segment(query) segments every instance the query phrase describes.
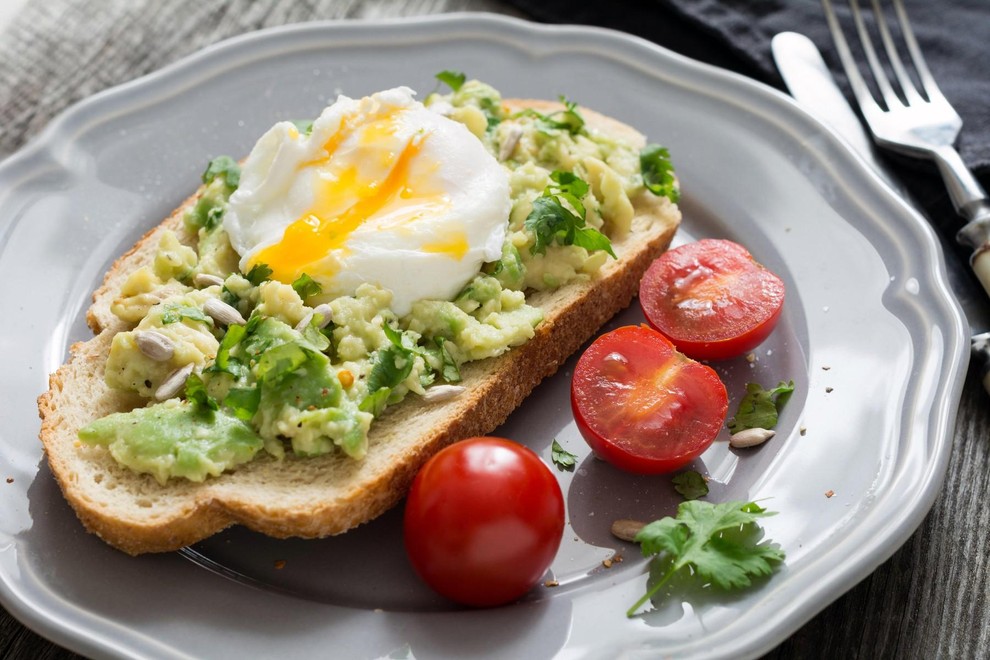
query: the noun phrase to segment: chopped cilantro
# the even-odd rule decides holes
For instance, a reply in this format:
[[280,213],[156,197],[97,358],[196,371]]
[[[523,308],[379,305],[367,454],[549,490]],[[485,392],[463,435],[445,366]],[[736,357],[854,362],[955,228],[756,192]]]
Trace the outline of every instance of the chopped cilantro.
[[450,70],[445,70],[436,74],[435,77],[438,81],[447,85],[455,92],[461,88],[466,79],[466,75],[462,72]]
[[186,222],[194,229],[202,228],[209,232],[219,226],[222,221],[226,208],[225,203],[216,200],[209,196],[203,196],[196,203],[190,213],[185,216]]
[[679,198],[679,192],[668,149],[656,144],[650,144],[641,150],[640,155],[641,172],[644,184],[654,195],[667,197],[672,202],[677,202]]
[[[552,183],[545,188],[543,196],[534,200],[532,210],[525,220],[523,225],[535,236],[535,242],[530,248],[531,254],[545,254],[548,246],[554,242],[563,245],[576,245],[589,251],[604,250],[614,258],[616,257],[609,240],[604,234],[584,223],[586,210],[580,199],[588,193],[588,184],[571,172],[554,171],[551,175]],[[571,208],[564,206],[565,200]]]
[[561,471],[573,471],[575,467],[577,456],[567,451],[554,439],[551,446],[551,459],[555,466]]
[[380,415],[386,407],[388,399],[391,393],[391,388],[387,387],[382,387],[365,396],[359,405],[359,410],[370,413],[376,417]]
[[187,379],[185,385],[185,396],[195,407],[199,412],[214,411],[219,409],[218,403],[207,391],[205,384],[200,375],[192,372]]
[[709,488],[707,482],[701,474],[696,471],[691,470],[675,475],[672,480],[675,490],[687,500],[694,500],[706,496],[709,492]]
[[291,286],[299,295],[304,300],[309,297],[322,293],[322,288],[320,284],[314,280],[307,274],[303,273],[293,282]]
[[250,421],[254,416],[257,411],[260,404],[261,392],[260,388],[256,387],[249,388],[231,388],[223,400],[223,405],[231,411],[235,417],[244,421]]
[[207,231],[211,231],[218,226],[221,222],[225,211],[225,207],[221,205],[216,205],[210,207],[206,214],[202,224],[203,228]]
[[747,383],[746,388],[746,394],[740,401],[735,416],[729,420],[727,424],[731,434],[751,428],[758,428],[771,429],[776,426],[779,413],[794,391],[794,383],[792,379],[788,382],[780,381],[777,386],[767,390],[757,383]]
[[240,301],[239,296],[229,289],[225,283],[221,289],[220,299],[227,304],[236,307]]
[[209,373],[227,373],[237,378],[242,375],[245,367],[240,361],[230,356],[231,349],[238,344],[247,332],[246,326],[234,324],[229,326],[220,343],[214,363],[203,371]]
[[752,577],[768,575],[774,570],[774,565],[784,560],[786,554],[775,544],[762,540],[763,531],[756,520],[775,514],[765,510],[754,502],[745,503],[737,501],[715,504],[697,500],[680,503],[676,517],[667,517],[648,524],[636,534],[635,541],[641,544],[643,556],[653,556],[651,564],[661,567],[645,594],[627,611],[627,616],[633,617],[638,609],[655,596],[672,576],[685,569],[697,580],[712,583],[722,589],[744,588],[750,586]]
[[538,128],[545,132],[566,131],[572,135],[577,135],[585,130],[585,120],[577,109],[577,104],[568,100],[563,96],[559,96],[560,100],[565,108],[548,114],[541,113],[531,108],[524,109],[514,114],[509,118],[532,117],[537,120]]
[[206,323],[212,326],[213,322],[200,308],[190,306],[171,303],[166,303],[161,316],[161,321],[163,325],[167,325],[178,322],[185,319]]
[[441,364],[441,376],[447,383],[459,382],[461,378],[458,365],[447,348],[446,344],[448,340],[440,335],[435,338],[436,351],[439,356]]
[[311,351],[296,343],[286,343],[269,348],[258,358],[255,370],[258,380],[263,383],[273,383],[298,370],[308,361]]
[[201,177],[204,184],[208,184],[218,177],[222,176],[227,187],[233,190],[238,187],[241,173],[240,167],[234,159],[228,156],[220,156],[211,160]]
[[411,372],[414,363],[411,351],[410,350],[391,345],[375,352],[371,358],[371,367],[368,378],[368,389],[371,394],[382,388],[394,388],[407,378]]
[[248,281],[254,286],[258,286],[263,282],[269,279],[273,272],[271,268],[266,264],[259,263],[252,267],[250,271],[245,276]]

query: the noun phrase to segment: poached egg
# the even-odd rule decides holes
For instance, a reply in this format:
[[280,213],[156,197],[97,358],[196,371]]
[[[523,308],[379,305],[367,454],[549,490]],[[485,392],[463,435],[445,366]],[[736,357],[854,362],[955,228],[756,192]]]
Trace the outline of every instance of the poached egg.
[[357,100],[342,96],[324,110],[306,135],[290,122],[278,122],[259,139],[243,165],[239,187],[231,196],[223,221],[244,273],[260,263],[269,266],[273,279],[291,284],[304,273],[321,285],[323,300],[351,294],[363,283],[371,283],[393,292],[392,310],[401,317],[420,299],[452,299],[479,271],[482,263],[499,259],[511,208],[508,174],[465,126],[426,108],[414,99],[414,91],[401,86]]

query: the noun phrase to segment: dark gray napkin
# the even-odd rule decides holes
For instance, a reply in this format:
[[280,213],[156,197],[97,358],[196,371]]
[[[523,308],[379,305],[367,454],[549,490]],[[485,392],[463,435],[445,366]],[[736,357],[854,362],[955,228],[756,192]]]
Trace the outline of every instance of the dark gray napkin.
[[[613,0],[585,4],[566,0],[508,0],[535,20],[547,22],[578,23],[614,28],[637,35],[698,60],[724,67],[784,89],[769,51],[772,35],[787,30],[804,33],[817,44],[842,85],[846,82],[835,54],[819,0]],[[990,66],[987,61],[990,50],[990,4],[985,0],[904,0],[914,31],[935,79],[965,122],[958,146],[966,163],[973,168],[985,187],[990,187]],[[892,165],[930,216],[949,227],[957,221],[934,167],[925,162],[890,156]],[[843,0],[833,0],[841,16],[848,17],[850,11]]]

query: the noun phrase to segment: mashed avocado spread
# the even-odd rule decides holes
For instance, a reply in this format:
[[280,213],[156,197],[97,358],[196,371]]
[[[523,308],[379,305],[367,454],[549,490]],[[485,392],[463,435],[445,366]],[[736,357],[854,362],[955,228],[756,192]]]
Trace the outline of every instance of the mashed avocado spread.
[[163,483],[175,476],[198,482],[253,459],[257,454],[312,456],[338,451],[360,461],[368,450],[368,432],[375,417],[410,394],[425,396],[433,385],[458,383],[463,363],[495,357],[531,338],[544,315],[526,302],[527,291],[554,289],[575,280],[592,277],[613,254],[609,238],[628,232],[634,211],[630,198],[645,188],[676,201],[677,187],[665,150],[653,144],[642,151],[588,128],[577,106],[562,99],[562,109],[546,114],[530,110],[511,113],[493,87],[447,71],[437,76],[453,89],[449,94],[431,93],[424,105],[465,125],[508,172],[512,207],[501,259],[486,264],[453,300],[420,300],[401,318],[391,310],[391,291],[364,283],[352,295],[326,300],[316,282],[304,275],[291,284],[275,281],[264,263],[242,273],[223,224],[227,200],[239,185],[240,169],[234,160],[223,156],[212,161],[203,176],[204,192],[185,215],[184,232],[163,231],[153,263],[130,274],[111,310],[132,328],[114,336],[104,374],[109,387],[136,393],[149,401],[146,406],[99,419],[79,431],[83,443],[105,445],[116,461]]

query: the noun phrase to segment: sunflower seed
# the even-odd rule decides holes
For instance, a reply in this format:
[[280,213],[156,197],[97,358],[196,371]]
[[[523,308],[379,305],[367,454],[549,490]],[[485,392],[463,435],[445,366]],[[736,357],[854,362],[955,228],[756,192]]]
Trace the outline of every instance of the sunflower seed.
[[611,533],[619,539],[631,542],[635,542],[635,537],[638,533],[646,524],[639,521],[628,519],[618,519],[613,522],[611,528]]
[[193,278],[193,284],[198,288],[204,288],[215,285],[220,286],[224,285],[224,279],[215,275],[204,273],[197,273]]
[[190,363],[182,367],[175,370],[169,374],[156,390],[154,394],[155,400],[162,401],[171,398],[180,392],[184,386],[186,381],[193,371],[194,365]]
[[433,386],[426,390],[422,397],[425,401],[434,402],[446,401],[458,397],[465,391],[466,387],[455,385],[442,385]]
[[321,329],[326,327],[330,322],[332,318],[332,312],[329,304],[321,304],[306,314],[294,328],[301,333],[311,322],[315,314],[321,314],[321,320],[317,327]]
[[499,161],[504,161],[509,159],[516,147],[523,133],[522,127],[512,124],[506,129],[504,138],[500,145],[499,152]]
[[319,305],[313,310],[314,314],[321,314],[322,319],[318,327],[325,328],[332,321],[332,311],[329,304],[324,303]]
[[142,354],[151,359],[158,362],[164,362],[169,360],[173,357],[175,349],[174,343],[166,336],[154,330],[136,331],[134,334],[135,343]]
[[730,437],[730,446],[737,448],[744,448],[758,446],[774,436],[775,431],[761,428],[751,428],[737,432]]
[[217,323],[221,325],[245,325],[246,321],[237,309],[226,303],[216,298],[210,298],[203,304],[203,311]]

